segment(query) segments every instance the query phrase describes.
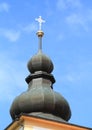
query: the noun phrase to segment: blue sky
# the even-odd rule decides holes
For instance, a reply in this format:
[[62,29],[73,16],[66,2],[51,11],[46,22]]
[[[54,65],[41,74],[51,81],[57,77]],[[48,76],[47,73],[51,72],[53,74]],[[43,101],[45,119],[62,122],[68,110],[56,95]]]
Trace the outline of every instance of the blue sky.
[[46,22],[43,24],[42,28],[45,34],[43,38],[43,52],[49,56],[52,60],[54,64],[54,69],[53,74],[57,82],[53,86],[55,91],[57,91],[63,95],[68,101],[70,105],[72,113],[72,116],[69,122],[75,124],[83,126],[92,127],[92,1],[90,0],[31,0],[0,0],[0,101],[1,105],[0,110],[0,130],[4,129],[8,125],[12,122],[9,112],[10,106],[15,97],[27,89],[27,85],[25,79],[29,74],[26,65],[28,61],[38,50],[38,39],[36,33],[38,29],[38,24],[34,19],[41,15]]

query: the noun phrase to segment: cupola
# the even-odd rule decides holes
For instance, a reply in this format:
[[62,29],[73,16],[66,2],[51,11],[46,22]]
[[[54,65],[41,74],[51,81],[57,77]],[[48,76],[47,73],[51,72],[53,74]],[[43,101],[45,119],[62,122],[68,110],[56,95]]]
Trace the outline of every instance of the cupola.
[[58,93],[53,90],[53,85],[55,82],[54,76],[50,73],[53,71],[54,67],[53,63],[52,63],[51,59],[42,52],[42,38],[44,34],[44,33],[41,28],[42,23],[46,22],[39,16],[39,18],[35,20],[37,20],[39,24],[39,29],[37,33],[36,33],[38,37],[38,43],[39,45],[37,54],[32,57],[29,61],[27,65],[30,74],[26,79],[26,81],[28,85],[28,89],[17,97],[16,97],[11,106],[10,111],[11,116],[14,121],[20,114],[33,115],[37,117],[41,117],[58,121],[63,121],[65,122],[69,120],[71,116],[71,113],[70,108],[68,103],[61,94]]

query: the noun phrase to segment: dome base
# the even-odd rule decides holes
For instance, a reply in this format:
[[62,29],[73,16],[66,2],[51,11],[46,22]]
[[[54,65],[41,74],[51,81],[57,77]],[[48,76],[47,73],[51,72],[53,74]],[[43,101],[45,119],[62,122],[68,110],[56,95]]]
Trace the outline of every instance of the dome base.
[[42,78],[40,77],[47,79],[48,79],[53,83],[55,83],[55,80],[52,74],[49,74],[43,71],[39,71],[35,73],[30,75],[25,79],[28,84],[29,84],[29,82],[33,79],[38,78]]
[[42,118],[47,120],[51,120],[54,121],[67,123],[68,122],[63,119],[57,116],[50,113],[38,112],[33,112],[28,114],[23,113],[20,115],[25,114],[23,115],[33,116],[38,118]]

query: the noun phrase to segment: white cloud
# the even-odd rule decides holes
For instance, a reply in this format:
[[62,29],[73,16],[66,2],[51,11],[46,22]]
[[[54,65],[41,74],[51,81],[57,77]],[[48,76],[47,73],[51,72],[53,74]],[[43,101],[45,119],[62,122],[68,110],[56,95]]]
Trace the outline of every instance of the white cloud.
[[67,7],[67,6],[64,0],[58,0],[57,4],[57,8],[60,10],[68,8]]
[[91,21],[92,23],[92,9],[88,9],[86,16],[83,17],[86,17],[87,21]]
[[18,40],[20,36],[20,32],[18,31],[7,29],[0,29],[0,35],[8,39],[9,41],[14,42]]
[[83,24],[83,20],[82,17],[81,17],[77,14],[72,14],[66,17],[66,19],[67,23],[72,24]]
[[65,10],[69,8],[81,8],[82,6],[81,2],[79,1],[81,0],[58,0],[57,3],[57,8],[60,10]]
[[57,77],[59,84],[74,84],[78,83],[83,82],[83,74],[81,72],[77,72],[76,71],[72,72],[68,72],[62,75],[59,74],[58,79]]
[[[15,95],[16,95],[20,94],[23,90],[24,86],[26,86],[25,77],[26,76],[28,76],[25,73],[25,67],[24,62],[12,59],[10,55],[9,57],[9,53],[7,57],[7,53],[3,52],[2,55],[0,52],[0,60],[1,58],[0,67],[0,87],[1,85],[0,92],[0,101],[10,101],[14,99]],[[22,69],[19,69],[19,65],[20,67]]]
[[75,8],[79,8],[83,6],[82,5],[80,1],[81,0],[67,0],[68,6],[71,6]]
[[86,17],[82,17],[84,16],[79,14],[74,13],[72,14],[70,14],[70,15],[66,17],[66,23],[72,26],[75,26],[75,28],[79,26],[80,27],[81,27],[86,31],[88,31],[87,21],[88,20],[84,18]]
[[74,73],[76,74],[67,74],[66,77],[66,81],[73,83],[78,82],[80,79],[81,81],[81,75],[79,74]]
[[62,41],[62,40],[64,37],[65,36],[61,33],[57,35],[57,39],[58,41]]
[[37,30],[37,27],[35,23],[31,23],[29,24],[24,27],[22,27],[22,30],[29,33]]
[[2,3],[0,3],[0,12],[4,12],[2,11],[8,12],[10,7],[8,3],[4,2]]
[[21,29],[17,31],[13,29],[8,29],[0,28],[0,36],[1,36],[8,39],[10,42],[15,42],[19,39],[22,32],[26,33],[30,33],[37,30],[37,25],[34,23],[30,23],[32,24],[29,24],[25,26],[20,28]]
[[92,10],[90,9],[86,9],[78,13],[71,13],[70,15],[66,16],[65,20],[67,24],[71,27],[73,28],[71,29],[82,29],[87,32],[90,31],[91,31],[92,27]]
[[68,14],[63,17],[65,17],[65,21],[72,30],[74,29],[74,31],[77,30],[79,32],[78,30],[80,30],[88,32],[90,30],[91,32],[92,28],[92,9],[88,8],[79,0],[58,0],[57,5],[58,10],[63,11],[65,11],[65,14]]

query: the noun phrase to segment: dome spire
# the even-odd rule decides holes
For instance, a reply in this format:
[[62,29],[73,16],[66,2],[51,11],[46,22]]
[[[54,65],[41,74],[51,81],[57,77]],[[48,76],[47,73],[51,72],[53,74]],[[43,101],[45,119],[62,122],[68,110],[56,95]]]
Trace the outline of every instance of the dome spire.
[[34,19],[39,23],[39,29],[36,34],[37,34],[39,41],[39,45],[38,52],[42,52],[42,38],[44,34],[42,30],[42,23],[46,22],[45,21],[45,19],[44,21],[40,15],[39,18]]
[[24,114],[32,116],[30,115],[32,115],[36,117],[41,117],[50,120],[63,121],[65,122],[69,120],[71,116],[71,111],[68,103],[64,98],[63,96],[53,90],[53,84],[55,83],[55,79],[53,75],[51,74],[54,68],[53,63],[50,58],[45,55],[45,54],[41,52],[42,46],[42,37],[44,33],[43,32],[41,29],[41,26],[44,21],[45,20],[42,20],[41,16],[35,20],[39,22],[39,29],[37,33],[39,40],[39,49],[38,53],[33,56],[29,61],[27,65],[28,69],[30,73],[27,77],[26,80],[28,87],[27,91],[23,92],[23,93],[16,97],[11,106],[10,111],[11,116],[14,121],[19,115]]

